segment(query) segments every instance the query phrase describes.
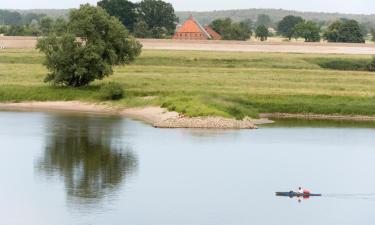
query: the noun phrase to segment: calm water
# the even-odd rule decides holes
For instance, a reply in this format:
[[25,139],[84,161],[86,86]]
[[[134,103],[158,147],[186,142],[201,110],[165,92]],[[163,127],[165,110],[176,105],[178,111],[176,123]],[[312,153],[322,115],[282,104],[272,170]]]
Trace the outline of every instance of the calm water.
[[[0,112],[0,224],[9,225],[155,225],[300,225],[369,225],[375,223],[375,132],[374,125],[354,124],[323,124],[288,121],[257,130],[234,131],[172,130],[155,129],[142,123],[122,118],[97,116],[46,113]],[[309,188],[315,192],[324,193],[325,197],[306,200],[300,203],[295,199],[274,197],[274,191],[287,191],[300,185]]]

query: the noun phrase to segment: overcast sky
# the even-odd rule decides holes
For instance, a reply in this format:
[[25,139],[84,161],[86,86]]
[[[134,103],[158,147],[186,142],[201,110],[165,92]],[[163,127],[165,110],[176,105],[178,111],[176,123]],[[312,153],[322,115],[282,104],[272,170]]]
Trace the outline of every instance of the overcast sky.
[[[166,0],[171,3],[172,3],[177,11],[191,11],[189,10],[200,11],[231,9],[262,8],[276,8],[289,9],[303,11],[336,12],[349,13],[356,13],[375,14],[375,0],[316,0],[312,1],[300,0]],[[90,3],[95,4],[98,0],[59,0],[55,1],[51,0],[0,0],[0,8],[17,9],[33,9],[38,8],[47,9],[60,8],[58,9],[69,8],[75,8],[84,3]]]

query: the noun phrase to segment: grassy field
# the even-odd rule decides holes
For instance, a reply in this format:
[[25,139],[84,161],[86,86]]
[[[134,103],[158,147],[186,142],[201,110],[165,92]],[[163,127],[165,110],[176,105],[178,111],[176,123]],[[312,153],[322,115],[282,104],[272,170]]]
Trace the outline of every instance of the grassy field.
[[144,51],[142,55],[134,64],[123,67],[116,67],[114,75],[102,81],[95,82],[91,86],[78,89],[56,87],[43,83],[43,78],[47,72],[42,64],[43,56],[34,50],[0,50],[0,102],[17,101],[81,100],[86,101],[100,101],[100,89],[102,84],[111,81],[119,82],[126,90],[126,97],[122,100],[112,103],[117,105],[132,106],[159,105],[192,116],[200,116],[215,115],[240,119],[246,116],[257,117],[260,112],[304,113],[354,115],[375,115],[375,73],[360,71],[344,71],[334,70],[322,65],[330,65],[331,61],[350,62],[356,62],[360,65],[370,60],[371,56],[317,55],[274,53],[258,53],[166,51]]

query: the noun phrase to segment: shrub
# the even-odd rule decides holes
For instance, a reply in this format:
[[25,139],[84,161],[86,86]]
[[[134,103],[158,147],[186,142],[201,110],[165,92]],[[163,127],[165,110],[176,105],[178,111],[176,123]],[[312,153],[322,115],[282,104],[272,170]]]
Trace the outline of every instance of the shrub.
[[368,69],[368,60],[360,59],[356,60],[350,59],[329,59],[322,58],[314,60],[313,61],[322,68],[327,69],[337,70],[352,71],[367,71]]
[[372,61],[368,64],[367,69],[369,71],[375,72],[375,56],[373,56]]
[[119,84],[114,82],[110,82],[110,83],[105,84],[101,87],[100,91],[100,95],[101,99],[108,100],[118,100],[123,98],[124,96],[124,92],[123,87]]

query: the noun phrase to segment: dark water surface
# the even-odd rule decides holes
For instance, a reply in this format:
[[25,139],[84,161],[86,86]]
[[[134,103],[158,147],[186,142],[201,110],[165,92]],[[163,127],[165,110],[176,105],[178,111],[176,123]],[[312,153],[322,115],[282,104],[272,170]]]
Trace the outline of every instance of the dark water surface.
[[[155,129],[140,122],[114,117],[49,113],[0,112],[0,224],[11,225],[203,225],[364,225],[375,224],[375,130],[373,124],[354,123],[346,124],[292,121],[285,121],[258,130],[226,131]],[[305,200],[300,203],[295,199],[274,197],[274,191],[287,191],[300,185],[309,188],[315,192],[322,193],[324,197]]]

